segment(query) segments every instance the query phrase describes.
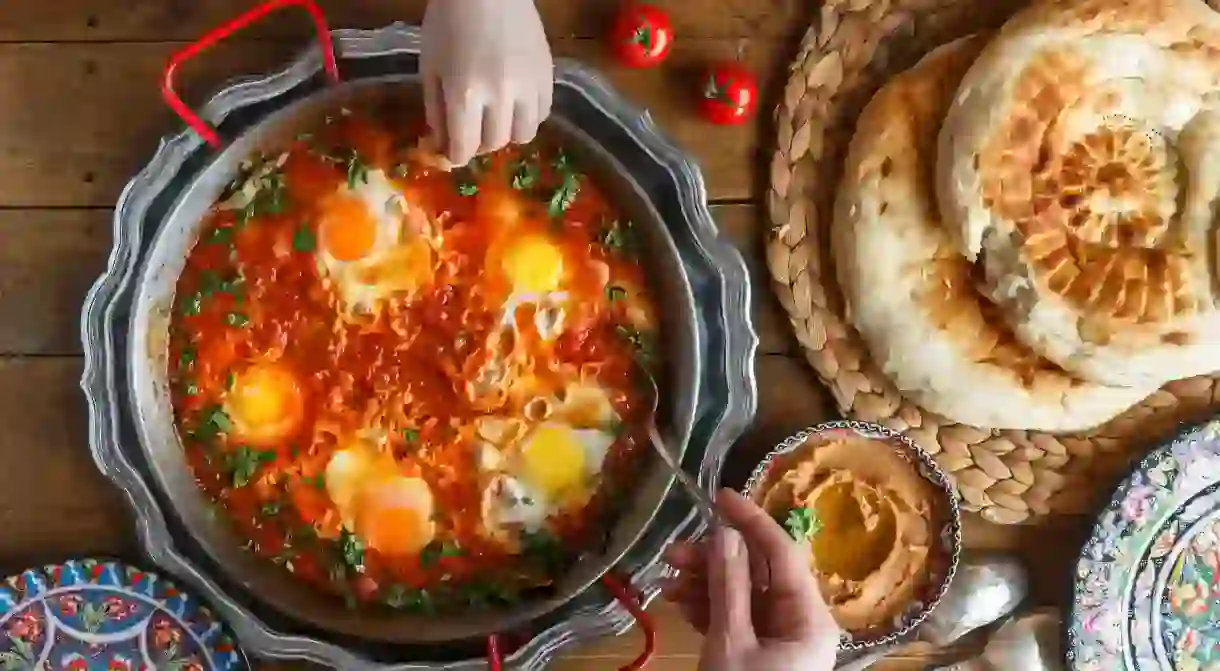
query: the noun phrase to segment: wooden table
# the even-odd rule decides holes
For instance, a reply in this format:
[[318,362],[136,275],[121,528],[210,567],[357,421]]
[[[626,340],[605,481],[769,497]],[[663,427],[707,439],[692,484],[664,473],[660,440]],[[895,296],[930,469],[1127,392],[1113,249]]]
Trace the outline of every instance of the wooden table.
[[[252,4],[252,0],[7,0],[0,11],[0,524],[0,570],[11,573],[30,565],[90,554],[142,561],[124,499],[95,469],[88,453],[80,379],[79,309],[85,291],[102,268],[110,247],[110,211],[123,184],[150,156],[158,138],[182,126],[159,101],[158,80],[166,56],[206,29]],[[769,122],[725,129],[703,125],[688,109],[698,69],[710,60],[740,58],[758,72],[769,102],[779,93],[794,46],[816,12],[816,4],[794,0],[653,0],[670,12],[678,37],[673,57],[659,70],[638,73],[615,68],[605,56],[599,39],[615,0],[538,0],[556,53],[601,65],[627,96],[650,109],[660,124],[700,161],[706,176],[717,221],[744,253],[753,274],[762,345],[757,362],[761,401],[757,422],[736,447],[728,472],[730,483],[740,483],[755,459],[785,435],[834,414],[828,398],[798,353],[782,312],[771,295],[760,250],[767,219],[760,206],[772,144]],[[1019,551],[1032,569],[1036,604],[1063,605],[1069,592],[1072,563],[1090,524],[1086,518],[1047,519],[1036,526],[998,527],[970,518],[965,532],[969,548]],[[276,26],[262,26],[184,70],[186,95],[195,100],[233,74],[263,71],[302,47],[310,29],[302,17],[286,15]],[[375,27],[397,20],[419,22],[425,0],[331,0],[322,2],[335,27]],[[654,670],[695,669],[700,640],[667,605],[652,608],[662,631]],[[636,654],[640,640],[633,634],[583,648],[555,666],[560,670],[613,670]],[[881,668],[923,668],[941,654],[914,648]],[[298,669],[299,665],[262,665],[263,669]]]

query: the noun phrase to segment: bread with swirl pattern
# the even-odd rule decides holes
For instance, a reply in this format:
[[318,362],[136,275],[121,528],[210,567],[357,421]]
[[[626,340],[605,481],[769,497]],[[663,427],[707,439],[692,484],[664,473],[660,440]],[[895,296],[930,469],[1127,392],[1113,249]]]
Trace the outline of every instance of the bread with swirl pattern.
[[1117,388],[1079,380],[1017,342],[996,308],[977,290],[972,264],[963,257],[939,217],[933,185],[938,130],[960,80],[986,40],[981,35],[945,45],[890,81],[870,102],[858,121],[836,202],[831,240],[837,276],[853,323],[875,359],[902,393],[927,409],[964,424],[994,428],[1064,431],[1087,429],[1107,421],[1144,397],[1152,388]]
[[1220,17],[1200,0],[1039,0],[1014,16],[982,51],[962,80],[940,130],[936,172],[937,203],[962,255],[978,265],[985,290],[1023,344],[1072,373],[1097,383],[1141,387],[1220,370],[1220,313],[1217,309],[1216,267],[1212,253],[1217,187],[1215,159],[1220,146]]

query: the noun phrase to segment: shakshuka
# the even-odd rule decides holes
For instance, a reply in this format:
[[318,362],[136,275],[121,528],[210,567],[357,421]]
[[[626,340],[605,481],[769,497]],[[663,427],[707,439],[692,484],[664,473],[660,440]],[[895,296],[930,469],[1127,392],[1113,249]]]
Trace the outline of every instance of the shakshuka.
[[530,590],[545,589],[576,555],[603,535],[648,439],[640,430],[653,405],[638,378],[656,367],[657,313],[641,267],[634,228],[560,146],[542,140],[479,157],[466,166],[450,167],[421,141],[423,126],[375,113],[344,111],[311,134],[298,137],[283,153],[253,157],[211,210],[176,288],[170,343],[170,369],[176,423],[198,481],[255,551],[302,579],[357,601],[421,611],[512,603]]

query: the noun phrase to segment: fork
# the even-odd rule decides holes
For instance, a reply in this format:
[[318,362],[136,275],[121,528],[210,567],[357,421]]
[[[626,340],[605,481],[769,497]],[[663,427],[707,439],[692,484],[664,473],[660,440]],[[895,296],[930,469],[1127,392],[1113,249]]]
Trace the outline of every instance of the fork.
[[697,481],[683,469],[677,457],[671,452],[660,435],[656,421],[656,416],[659,403],[659,391],[655,380],[650,373],[641,368],[640,373],[651,391],[652,407],[647,416],[647,427],[649,442],[681,486],[694,502],[710,525],[729,526],[716,509],[713,501],[709,494],[701,488]]

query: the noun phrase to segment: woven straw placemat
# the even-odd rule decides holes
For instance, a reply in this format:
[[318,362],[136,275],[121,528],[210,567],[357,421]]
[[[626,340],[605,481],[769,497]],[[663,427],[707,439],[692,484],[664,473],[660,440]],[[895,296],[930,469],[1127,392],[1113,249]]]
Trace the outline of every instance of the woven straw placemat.
[[[770,167],[769,214],[773,225],[767,239],[767,260],[778,298],[786,310],[805,357],[831,391],[841,411],[850,418],[876,422],[906,433],[934,456],[954,477],[965,507],[996,523],[1018,523],[1038,514],[1089,512],[1111,489],[1132,460],[1183,423],[1203,420],[1220,408],[1220,374],[1173,382],[1113,421],[1091,432],[1068,434],[988,429],[954,423],[905,400],[871,360],[859,335],[846,320],[828,248],[834,194],[859,111],[890,76],[911,66],[934,47],[969,34],[997,28],[1025,2],[1012,0],[826,0],[818,22],[806,33],[776,114],[778,146]],[[1215,9],[1220,0],[1208,0]]]

